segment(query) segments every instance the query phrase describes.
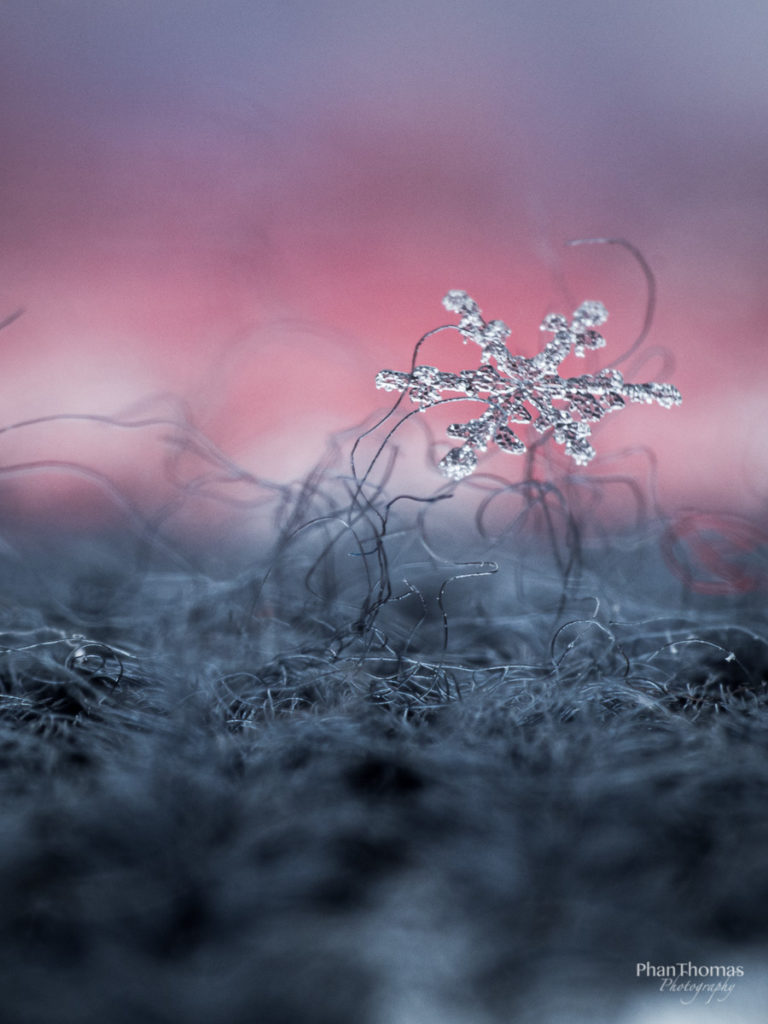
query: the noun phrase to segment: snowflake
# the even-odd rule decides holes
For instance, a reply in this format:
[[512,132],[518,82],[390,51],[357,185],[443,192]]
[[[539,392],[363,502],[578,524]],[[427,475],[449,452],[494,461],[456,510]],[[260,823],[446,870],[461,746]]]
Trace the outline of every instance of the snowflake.
[[558,368],[572,350],[577,357],[583,357],[586,351],[604,347],[606,341],[597,329],[609,316],[602,302],[586,301],[575,311],[570,322],[561,314],[548,314],[540,328],[553,336],[533,359],[512,355],[505,344],[511,329],[501,320],[485,321],[476,302],[463,291],[451,290],[442,301],[445,308],[460,315],[459,330],[465,341],[475,342],[481,349],[481,365],[476,369],[450,373],[431,366],[416,366],[411,373],[382,369],[375,378],[378,389],[407,392],[422,411],[443,401],[442,392],[456,392],[488,406],[478,418],[448,426],[447,435],[464,443],[451,449],[438,465],[443,474],[457,481],[472,473],[478,465],[477,451],[485,451],[492,442],[503,452],[522,454],[527,448],[509,424],[531,424],[540,435],[551,429],[555,440],[578,465],[587,465],[596,454],[589,441],[592,423],[632,402],[657,403],[666,409],[681,403],[681,393],[669,383],[627,383],[617,369],[604,369],[595,374],[566,378],[559,375]]

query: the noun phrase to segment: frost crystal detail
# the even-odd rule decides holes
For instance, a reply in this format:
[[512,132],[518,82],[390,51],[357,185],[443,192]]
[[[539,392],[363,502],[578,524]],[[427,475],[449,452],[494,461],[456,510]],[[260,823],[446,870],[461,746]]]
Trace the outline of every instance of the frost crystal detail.
[[522,454],[527,448],[509,424],[531,424],[540,435],[551,429],[555,440],[578,465],[587,465],[596,454],[589,441],[592,423],[599,421],[605,413],[623,408],[627,402],[656,403],[667,409],[682,402],[679,390],[668,383],[627,383],[617,369],[605,369],[595,374],[566,378],[559,375],[559,366],[572,350],[577,357],[583,357],[587,351],[605,347],[605,339],[596,329],[606,321],[608,314],[601,302],[587,300],[575,311],[570,322],[560,314],[548,314],[539,328],[553,336],[533,359],[512,355],[505,344],[511,329],[501,320],[485,321],[476,302],[463,291],[452,290],[442,300],[446,309],[459,315],[458,329],[465,340],[475,342],[481,349],[481,365],[476,369],[450,373],[431,366],[416,366],[411,373],[382,369],[375,378],[378,389],[407,392],[422,411],[443,401],[442,392],[454,392],[485,404],[487,409],[477,418],[448,426],[447,434],[464,443],[451,449],[438,465],[445,476],[458,481],[472,473],[478,465],[477,451],[486,451],[491,442],[504,452]]

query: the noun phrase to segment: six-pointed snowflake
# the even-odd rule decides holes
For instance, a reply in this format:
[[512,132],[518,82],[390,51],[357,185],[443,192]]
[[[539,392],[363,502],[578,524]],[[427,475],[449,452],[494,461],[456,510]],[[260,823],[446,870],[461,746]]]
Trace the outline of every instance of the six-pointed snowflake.
[[476,302],[463,291],[452,290],[443,298],[443,306],[461,316],[458,328],[465,341],[473,341],[481,347],[481,365],[477,369],[451,373],[429,366],[418,366],[410,373],[382,369],[376,377],[376,387],[386,390],[407,391],[422,411],[442,401],[441,392],[455,392],[486,404],[486,409],[478,418],[448,426],[447,435],[464,443],[451,449],[438,465],[445,476],[458,480],[472,473],[478,464],[477,451],[485,451],[493,441],[501,451],[519,454],[526,451],[526,446],[509,425],[530,423],[540,434],[552,429],[554,438],[579,465],[586,465],[596,454],[589,441],[592,423],[629,402],[657,403],[666,408],[681,403],[680,391],[668,383],[627,383],[617,369],[606,369],[594,374],[567,378],[559,376],[558,367],[572,350],[579,357],[606,344],[603,336],[594,329],[606,321],[608,313],[601,302],[586,301],[576,310],[570,323],[563,315],[549,314],[540,329],[554,335],[535,358],[513,356],[505,345],[511,329],[502,321],[485,321]]

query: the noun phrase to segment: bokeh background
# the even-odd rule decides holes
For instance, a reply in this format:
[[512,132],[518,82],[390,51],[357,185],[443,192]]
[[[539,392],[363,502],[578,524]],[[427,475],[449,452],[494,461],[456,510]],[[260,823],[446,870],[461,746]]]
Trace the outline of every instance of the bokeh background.
[[[628,377],[673,380],[685,395],[679,410],[633,407],[596,429],[598,451],[612,458],[626,446],[645,444],[656,455],[661,506],[759,514],[768,495],[766,421],[768,287],[768,6],[755,0],[619,3],[606,0],[388,0],[263,1],[5,0],[0,8],[0,315],[25,312],[2,332],[0,404],[4,424],[57,413],[185,416],[251,471],[281,481],[300,475],[322,455],[327,437],[388,406],[372,384],[377,369],[407,368],[416,338],[447,319],[439,301],[449,287],[469,290],[489,317],[508,321],[519,353],[536,353],[541,315],[599,297],[609,306],[608,353],[615,357],[631,343],[642,323],[646,298],[643,274],[625,251],[614,246],[567,248],[567,239],[619,235],[639,246],[658,278],[658,305],[645,359]],[[49,460],[95,465],[132,494],[162,488],[162,431],[124,432],[70,422],[26,427],[0,436],[7,505],[49,515],[86,516],[93,484]],[[648,457],[628,456],[627,472],[644,474]],[[503,472],[519,476],[522,464],[506,458]],[[423,455],[413,451],[418,473],[429,474]],[[436,341],[423,361],[441,361]]]

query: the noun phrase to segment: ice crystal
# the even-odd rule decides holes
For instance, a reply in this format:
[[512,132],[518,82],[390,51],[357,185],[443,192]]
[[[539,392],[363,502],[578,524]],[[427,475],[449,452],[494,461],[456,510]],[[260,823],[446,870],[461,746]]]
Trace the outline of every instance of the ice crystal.
[[473,472],[478,464],[477,451],[486,451],[491,442],[507,453],[522,454],[527,446],[514,432],[509,424],[531,424],[540,435],[549,430],[577,465],[586,465],[596,454],[590,442],[591,424],[631,402],[657,403],[666,409],[681,402],[679,390],[669,383],[628,383],[616,368],[568,378],[559,375],[559,366],[572,350],[577,357],[606,345],[604,337],[595,329],[604,323],[609,315],[601,302],[585,301],[574,313],[570,322],[560,314],[548,314],[539,328],[553,336],[533,359],[511,354],[506,344],[511,329],[501,320],[485,321],[476,302],[465,291],[451,290],[442,301],[446,309],[459,315],[458,329],[465,340],[475,342],[481,349],[480,367],[455,373],[442,371],[432,366],[417,366],[410,372],[381,370],[376,377],[377,388],[408,393],[422,412],[444,400],[443,392],[454,392],[485,404],[486,410],[475,419],[450,425],[446,433],[464,444],[451,449],[438,465],[445,476],[459,481]]

